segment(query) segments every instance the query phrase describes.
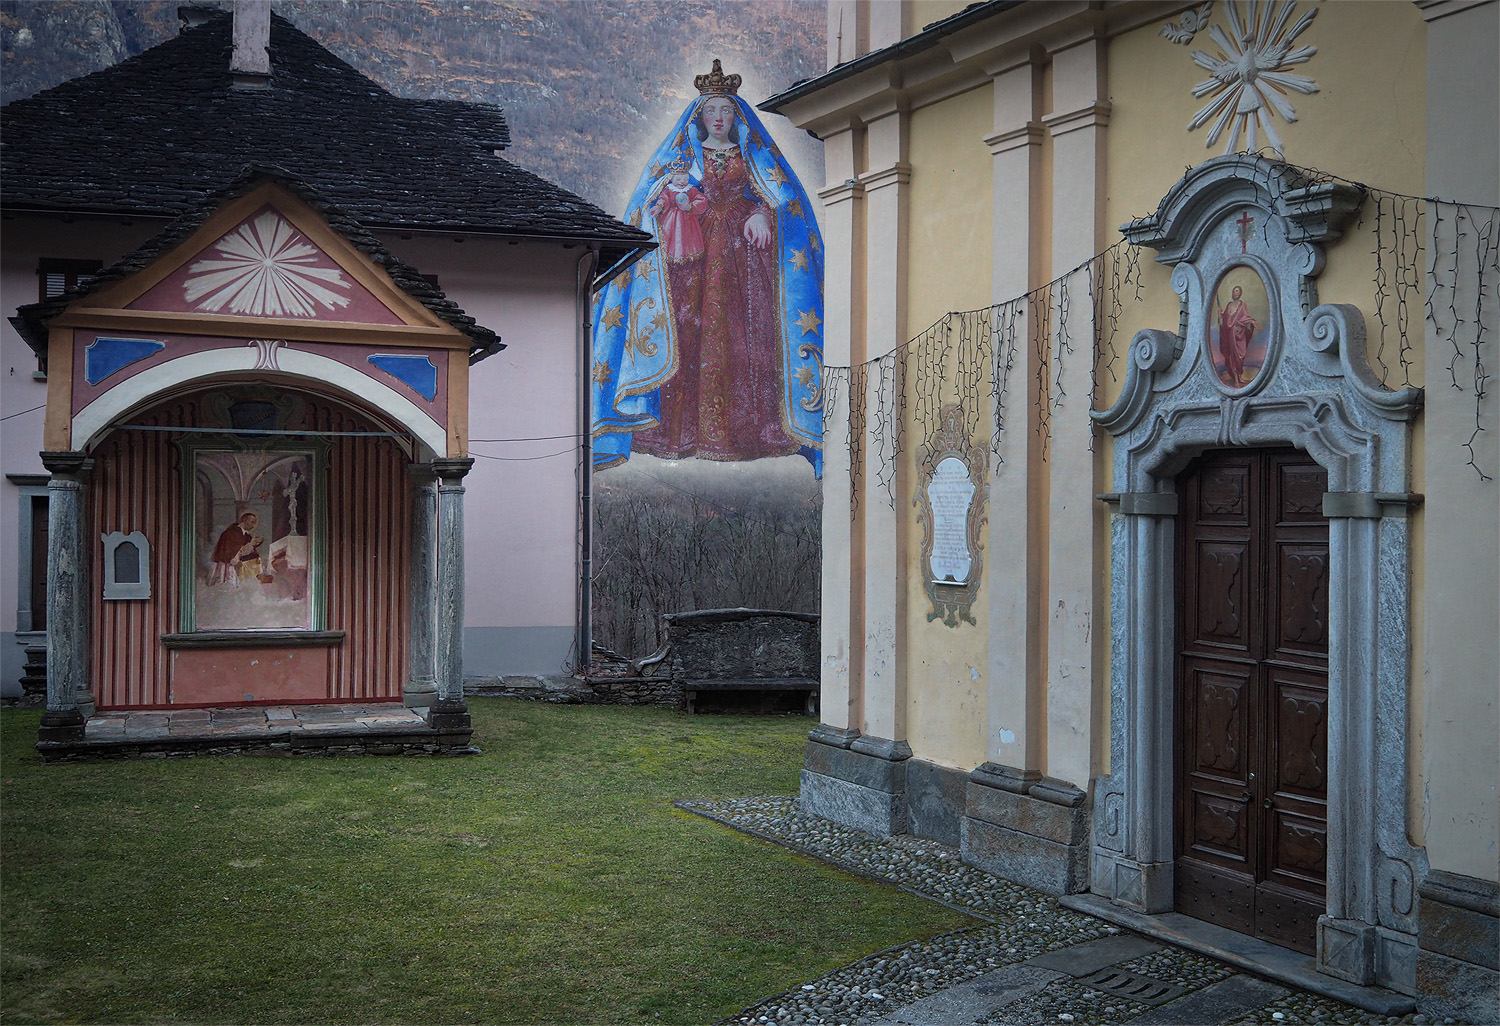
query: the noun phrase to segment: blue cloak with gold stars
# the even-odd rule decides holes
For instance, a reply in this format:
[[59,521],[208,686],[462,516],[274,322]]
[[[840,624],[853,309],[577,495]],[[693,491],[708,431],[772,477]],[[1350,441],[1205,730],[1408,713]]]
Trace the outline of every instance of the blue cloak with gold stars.
[[[822,383],[823,245],[812,206],[803,187],[750,106],[738,96],[730,96],[737,110],[740,148],[762,202],[775,215],[776,289],[779,298],[780,410],[783,429],[820,476],[822,459]],[[658,249],[612,280],[596,298],[593,311],[592,420],[595,470],[617,465],[630,456],[633,432],[656,426],[661,411],[660,388],[678,368],[676,338],[665,286],[663,255]],[[698,97],[686,109],[652,155],[637,182],[623,216],[627,222],[654,232],[657,228],[648,210],[668,175],[667,169],[679,156],[691,165],[690,180],[697,187],[702,177],[703,151],[693,124],[705,96]]]

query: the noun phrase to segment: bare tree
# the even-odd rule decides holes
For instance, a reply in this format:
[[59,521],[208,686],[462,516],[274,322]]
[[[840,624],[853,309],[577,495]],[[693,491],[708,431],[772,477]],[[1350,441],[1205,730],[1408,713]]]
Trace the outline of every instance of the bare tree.
[[662,642],[660,614],[708,608],[742,607],[817,612],[820,599],[820,496],[814,483],[795,488],[711,485],[701,480],[680,487],[647,473],[612,478],[602,475],[595,488],[594,638],[601,646],[636,658],[653,652]]

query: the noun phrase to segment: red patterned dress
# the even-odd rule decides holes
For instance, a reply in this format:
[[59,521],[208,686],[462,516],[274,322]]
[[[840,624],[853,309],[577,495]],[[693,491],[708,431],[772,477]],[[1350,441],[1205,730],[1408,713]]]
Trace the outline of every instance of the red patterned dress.
[[[783,370],[775,219],[757,193],[739,148],[721,150],[705,149],[701,190],[708,202],[700,218],[705,248],[701,260],[666,260],[668,297],[677,337],[677,367],[661,388],[660,425],[634,434],[634,449],[664,458],[696,457],[713,460],[745,460],[798,453],[800,446],[783,428],[781,402]],[[755,248],[744,236],[745,223],[759,212],[774,234],[766,249]]]

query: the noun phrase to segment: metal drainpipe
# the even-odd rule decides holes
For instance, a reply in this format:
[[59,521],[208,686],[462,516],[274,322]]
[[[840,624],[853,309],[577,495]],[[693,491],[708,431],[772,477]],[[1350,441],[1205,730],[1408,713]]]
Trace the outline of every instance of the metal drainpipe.
[[586,675],[591,662],[592,642],[592,466],[593,449],[591,426],[591,300],[593,289],[593,273],[598,263],[600,247],[595,243],[580,258],[576,271],[576,326],[578,342],[578,430],[580,438],[580,531],[578,645],[580,670]]

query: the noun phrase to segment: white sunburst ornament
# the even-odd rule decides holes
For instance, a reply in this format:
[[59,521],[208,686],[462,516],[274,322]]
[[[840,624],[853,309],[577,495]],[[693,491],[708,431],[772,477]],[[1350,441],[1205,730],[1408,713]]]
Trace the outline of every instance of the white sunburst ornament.
[[350,299],[326,286],[347,290],[350,286],[337,267],[317,266],[322,254],[285,219],[268,210],[225,235],[213,247],[223,259],[201,259],[191,264],[184,286],[185,299],[203,310],[217,312],[228,308],[229,313],[252,316],[314,317],[319,304],[331,311],[349,305]]
[[1283,143],[1271,122],[1277,113],[1289,123],[1299,120],[1286,95],[1288,91],[1306,94],[1319,92],[1314,79],[1287,71],[1306,62],[1318,52],[1315,46],[1292,47],[1293,42],[1314,20],[1318,8],[1311,8],[1287,28],[1297,5],[1294,0],[1247,0],[1243,14],[1236,0],[1225,0],[1223,5],[1231,34],[1214,24],[1207,31],[1222,51],[1213,57],[1201,50],[1192,52],[1191,59],[1213,77],[1192,87],[1194,97],[1214,97],[1190,120],[1189,132],[1212,121],[1205,146],[1212,147],[1228,127],[1230,135],[1224,153],[1237,152],[1242,132],[1246,135],[1246,151],[1257,151],[1257,130],[1263,130],[1273,152],[1284,160]]

